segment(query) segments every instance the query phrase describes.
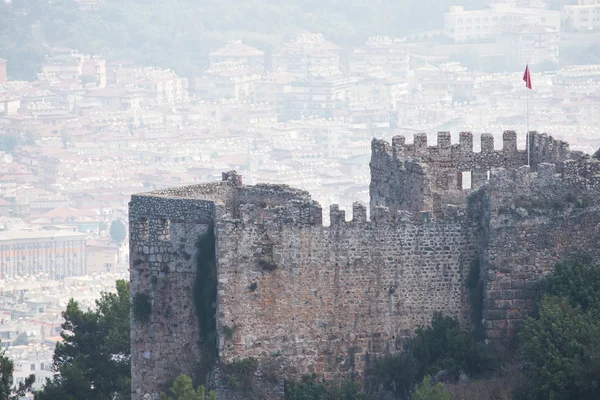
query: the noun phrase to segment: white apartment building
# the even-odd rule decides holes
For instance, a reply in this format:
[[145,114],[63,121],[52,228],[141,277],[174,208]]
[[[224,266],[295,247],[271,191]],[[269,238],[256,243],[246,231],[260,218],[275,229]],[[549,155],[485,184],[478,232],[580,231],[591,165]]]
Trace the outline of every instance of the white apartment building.
[[348,68],[350,76],[365,77],[372,77],[379,71],[385,76],[393,76],[407,79],[409,68],[409,52],[401,48],[391,38],[379,36],[370,37],[364,45],[351,51],[348,58]]
[[272,63],[271,70],[274,72],[287,72],[295,75],[298,77],[307,77],[312,69],[318,68],[337,70],[340,66],[340,47],[334,43],[324,39],[323,35],[319,34],[310,34],[304,33],[297,36],[295,40],[283,44],[276,49],[272,55]]
[[37,390],[42,388],[47,378],[53,378],[52,363],[54,350],[48,346],[43,344],[31,344],[23,346],[13,346],[6,351],[6,356],[13,360],[14,364],[13,379],[15,384],[23,383],[29,375],[34,374],[36,379],[32,389]]
[[264,70],[265,52],[250,46],[244,44],[239,40],[235,41],[231,41],[219,48],[209,53],[209,58],[211,69],[217,64],[225,62],[234,62],[242,64],[244,68],[250,69],[254,71],[262,72]]
[[445,16],[445,35],[457,42],[472,41],[498,38],[505,32],[512,32],[523,26],[544,26],[555,31],[560,31],[561,19],[561,13],[557,11],[528,8],[516,8],[506,3],[491,4],[489,8],[481,10],[465,11],[462,6],[452,6]]
[[600,28],[600,2],[597,0],[578,0],[578,5],[565,5],[562,10],[562,19],[564,24],[570,29],[578,31],[586,31]]
[[504,33],[503,38],[506,44],[508,50],[507,54],[512,63],[516,65],[521,65],[528,64],[532,65],[541,64],[547,62],[554,63],[558,63],[559,59],[559,32],[544,26],[524,26],[520,29]]
[[46,272],[51,279],[63,279],[70,276],[80,276],[86,274],[86,235],[81,233],[64,231],[5,231],[0,234],[0,277],[4,279],[9,278],[24,277]]

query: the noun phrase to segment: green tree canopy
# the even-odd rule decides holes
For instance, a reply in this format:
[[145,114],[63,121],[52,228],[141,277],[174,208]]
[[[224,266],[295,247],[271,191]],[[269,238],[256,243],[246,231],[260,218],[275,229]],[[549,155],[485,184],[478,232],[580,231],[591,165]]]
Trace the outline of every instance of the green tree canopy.
[[13,386],[13,380],[14,364],[12,360],[5,356],[4,349],[0,353],[0,399],[17,400],[21,397],[31,392],[32,386],[35,381],[35,376],[32,374],[16,387]]
[[316,376],[305,376],[300,382],[287,382],[286,387],[285,400],[367,400],[367,395],[361,391],[361,386],[359,382],[345,381],[340,384],[330,381],[317,381]]
[[160,400],[216,400],[216,395],[214,391],[207,391],[204,386],[200,386],[194,390],[192,379],[188,375],[182,374],[177,377],[169,391],[170,395],[163,393],[160,394]]
[[541,297],[538,317],[525,319],[519,336],[522,346],[523,357],[527,364],[528,391],[527,395],[529,400],[590,400],[600,398],[600,290],[600,267],[585,265],[580,263],[558,264],[553,274],[543,280],[540,285]]
[[584,313],[589,311],[596,312],[600,311],[600,267],[596,266],[592,266],[580,261],[557,264],[552,274],[548,276],[540,282],[540,298],[545,296],[562,298],[566,299],[571,306],[577,308],[579,306]]
[[417,328],[413,345],[413,351],[419,365],[419,379],[425,375],[432,375],[442,370],[447,370],[450,374],[457,376],[462,372],[470,373],[478,371],[483,365],[483,358],[475,343],[474,338],[461,330],[457,319],[442,315],[440,312],[435,312],[430,326]]
[[[326,38],[341,45],[360,44],[370,36],[377,35],[400,36],[416,30],[438,29],[442,27],[448,6],[456,4],[451,0],[345,0],[309,0],[287,1],[257,0],[246,2],[231,0],[180,0],[176,2],[153,0],[107,0],[99,10],[92,12],[80,11],[73,0],[40,1],[36,0],[13,0],[11,5],[0,1],[0,57],[9,59],[9,74],[12,79],[34,79],[48,50],[44,45],[66,47],[115,59],[131,60],[140,64],[172,68],[181,75],[191,77],[199,75],[208,64],[208,53],[229,40],[238,39],[267,51],[300,32],[322,33]],[[464,0],[461,5],[480,8],[486,3],[482,0]]]
[[444,370],[446,378],[455,379],[463,372],[474,374],[492,370],[495,366],[490,357],[475,343],[474,338],[461,330],[458,319],[442,315],[439,311],[432,316],[431,326],[417,328],[415,337],[407,343],[406,350],[402,353],[381,358],[377,360],[374,370],[370,372],[368,385],[372,387],[382,384],[399,398],[408,398],[415,385],[426,376],[432,376]]
[[63,315],[62,334],[63,342],[57,345],[53,359],[53,369],[55,376],[51,380],[47,379],[44,389],[35,395],[35,400],[53,400],[57,399],[68,400],[125,400],[130,398],[130,291],[128,282],[121,280],[116,283],[117,289],[116,293],[104,293],[96,303],[96,310],[82,311],[77,302],[71,299]]
[[126,233],[126,228],[124,223],[120,220],[116,220],[111,223],[110,230],[110,235],[112,239],[113,240],[119,243],[121,243],[124,239],[125,241]]
[[442,383],[433,384],[429,376],[425,376],[420,384],[415,387],[415,390],[411,400],[453,400],[453,395],[448,392],[444,384]]

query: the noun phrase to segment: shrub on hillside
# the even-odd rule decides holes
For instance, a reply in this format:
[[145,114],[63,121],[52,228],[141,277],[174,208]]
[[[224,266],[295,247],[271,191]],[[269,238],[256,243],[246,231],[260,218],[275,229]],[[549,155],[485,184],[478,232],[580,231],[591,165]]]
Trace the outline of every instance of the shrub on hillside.
[[486,362],[481,351],[476,344],[474,338],[461,330],[457,319],[442,315],[439,311],[433,314],[431,326],[417,328],[413,345],[414,356],[419,365],[419,379],[426,375],[433,375],[442,370],[446,370],[450,376],[457,377],[461,372],[474,373],[486,368]]
[[341,385],[332,381],[318,381],[315,375],[302,377],[302,380],[297,382],[291,381],[286,382],[285,399],[288,400],[367,400],[367,395],[361,390],[361,386],[358,382],[344,381]]
[[453,400],[454,396],[450,393],[449,393],[444,384],[440,383],[434,384],[429,376],[425,376],[420,384],[415,387],[415,390],[411,400]]
[[513,361],[494,373],[492,376],[484,379],[472,380],[447,385],[448,391],[453,394],[456,400],[517,400],[515,394],[522,392],[525,384],[525,379],[518,363]]
[[205,387],[201,386],[195,389],[194,388],[192,380],[188,375],[180,374],[175,380],[169,391],[170,396],[164,393],[160,393],[160,400],[216,400],[216,393],[213,391],[207,391]]
[[445,316],[436,311],[433,316],[430,326],[417,328],[415,337],[407,344],[406,352],[396,355],[391,355],[377,360],[373,369],[369,375],[369,387],[382,386],[399,398],[408,398],[416,383],[422,380],[427,375],[450,381],[455,381],[461,373],[474,374],[493,369],[496,356],[491,356],[479,346],[475,342],[474,338],[461,330],[457,319]]
[[550,296],[554,297],[565,298],[572,307],[580,307],[583,312],[591,311],[596,312],[600,312],[600,266],[591,266],[581,262],[574,262],[572,263],[560,263],[556,265],[552,274],[540,281],[540,299],[544,296]]
[[553,274],[543,280],[540,285],[540,296],[539,311],[537,316],[524,321],[519,337],[521,342],[523,357],[527,364],[526,375],[528,379],[527,398],[533,400],[543,399],[570,400],[600,399],[600,267],[573,263],[557,265]]

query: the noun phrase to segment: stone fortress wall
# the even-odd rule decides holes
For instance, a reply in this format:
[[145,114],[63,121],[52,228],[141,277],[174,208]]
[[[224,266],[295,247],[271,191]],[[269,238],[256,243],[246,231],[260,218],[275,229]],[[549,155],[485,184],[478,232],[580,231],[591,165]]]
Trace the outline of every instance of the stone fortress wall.
[[581,157],[579,160],[569,160],[559,164],[539,164],[535,173],[526,166],[513,170],[498,170],[488,184],[480,190],[478,200],[474,201],[486,217],[482,219],[482,228],[479,233],[487,245],[481,248],[481,274],[484,284],[482,327],[488,339],[510,339],[514,337],[524,317],[535,309],[536,283],[541,277],[551,272],[557,262],[572,259],[600,262],[600,210],[598,206],[600,191],[600,161]]
[[[319,208],[315,213],[312,202],[290,202],[283,207],[244,206],[239,219],[224,219],[217,224],[217,251],[219,284],[218,317],[220,328],[220,358],[226,362],[239,358],[252,357],[276,363],[278,369],[296,377],[314,372],[327,378],[341,378],[350,373],[361,373],[364,369],[366,352],[374,356],[400,350],[404,339],[414,333],[415,327],[427,324],[434,311],[438,310],[466,321],[468,314],[467,296],[462,283],[475,254],[471,227],[455,209],[449,209],[445,221],[414,221],[410,214],[401,212],[395,218],[383,207],[376,211],[376,222],[366,220],[366,207],[355,203],[352,221],[345,221],[344,214],[335,206],[331,207],[331,226],[323,227]],[[233,335],[229,338],[222,333],[225,325]]]
[[[526,314],[534,308],[535,282],[563,257],[581,253],[600,261],[600,214],[597,200],[600,187],[600,162],[582,154],[569,151],[567,144],[534,132],[530,137],[532,167],[527,167],[527,152],[517,150],[515,132],[504,132],[504,150],[494,150],[491,134],[482,136],[482,151],[474,154],[471,133],[460,133],[460,144],[451,144],[448,133],[440,133],[437,147],[427,147],[425,134],[416,135],[414,144],[406,144],[404,139],[396,136],[391,143],[373,140],[370,221],[364,205],[355,203],[351,220],[335,205],[331,206],[331,226],[323,226],[321,207],[304,191],[277,185],[243,186],[240,176],[232,172],[223,174],[223,182],[157,191],[133,196],[130,205],[131,269],[132,300],[136,293],[147,293],[153,301],[149,323],[132,322],[132,399],[155,394],[182,372],[194,376],[200,355],[198,320],[193,301],[196,241],[207,230],[214,229],[217,270],[216,316],[219,358],[224,363],[255,356],[259,361],[259,380],[268,398],[281,398],[282,380],[261,379],[268,375],[297,377],[314,372],[328,378],[360,376],[370,358],[399,350],[417,326],[427,324],[435,310],[458,317],[465,328],[472,324],[490,338],[511,338]],[[483,308],[472,307],[467,278],[477,268]],[[466,170],[472,172],[472,190],[462,190],[461,177]],[[241,399],[245,396],[218,386],[226,398]]]
[[152,196],[141,195],[132,197],[129,210],[130,228],[130,281],[132,302],[136,294],[149,295],[152,311],[149,323],[137,323],[132,317],[131,332],[132,394],[134,398],[141,399],[141,393],[155,393],[172,381],[176,372],[194,375],[201,352],[198,345],[199,327],[194,306],[193,292],[196,270],[194,259],[196,239],[213,226],[216,214],[216,202],[189,198],[178,198],[158,195]]
[[[427,146],[427,135],[423,133],[414,134],[413,144],[407,144],[404,136],[395,136],[390,144],[383,140],[373,140],[372,145],[371,176],[370,193],[371,209],[380,205],[387,206],[390,210],[401,209],[417,213],[426,210],[439,213],[444,204],[464,204],[467,194],[463,189],[463,173],[471,174],[471,189],[477,189],[488,180],[492,169],[497,168],[506,168],[513,169],[527,164],[527,150],[517,150],[517,134],[513,131],[505,131],[503,135],[503,148],[495,151],[493,135],[489,134],[481,134],[481,152],[473,152],[473,135],[469,132],[460,132],[459,144],[451,144],[450,132],[439,132],[436,146]],[[544,134],[533,132],[530,137],[531,145],[530,164],[535,171],[539,163],[560,163],[570,157],[569,145],[565,142],[556,140]]]

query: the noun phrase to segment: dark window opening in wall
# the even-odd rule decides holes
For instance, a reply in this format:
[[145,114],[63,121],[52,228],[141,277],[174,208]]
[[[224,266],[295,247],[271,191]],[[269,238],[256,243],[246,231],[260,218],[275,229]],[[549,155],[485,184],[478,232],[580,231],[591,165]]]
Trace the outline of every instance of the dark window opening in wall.
[[273,245],[271,244],[264,244],[262,245],[261,258],[264,260],[268,261],[272,261],[273,259]]
[[472,171],[464,171],[462,172],[461,173],[461,188],[464,190],[468,190],[472,188]]

